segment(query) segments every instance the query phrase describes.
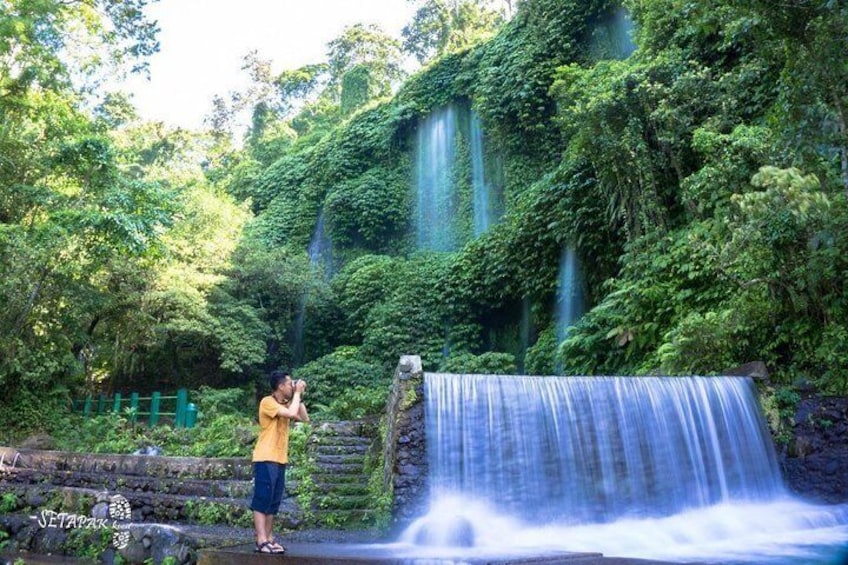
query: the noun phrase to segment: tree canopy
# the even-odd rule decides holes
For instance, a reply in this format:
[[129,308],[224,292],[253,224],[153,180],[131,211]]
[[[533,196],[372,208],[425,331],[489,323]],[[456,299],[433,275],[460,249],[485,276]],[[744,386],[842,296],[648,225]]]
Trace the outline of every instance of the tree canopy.
[[[843,52],[848,13],[842,4],[824,1],[790,2],[777,11],[767,2],[720,2],[531,0],[510,4],[465,0],[417,0],[415,16],[398,39],[364,23],[347,28],[327,46],[326,60],[279,72],[257,52],[243,58],[251,87],[217,97],[205,131],[190,132],[140,120],[125,94],[93,89],[105,68],[140,73],[157,47],[156,26],[145,17],[146,0],[12,1],[0,2],[0,383],[8,393],[1,402],[16,407],[9,430],[37,424],[36,400],[46,397],[57,406],[83,391],[245,384],[275,367],[294,367],[319,385],[328,405],[348,390],[386,381],[399,354],[420,353],[428,370],[586,374],[711,374],[751,360],[764,360],[778,384],[808,382],[825,391],[845,393],[848,386],[848,305],[842,280],[848,266],[848,131],[846,125],[848,70]],[[422,129],[432,116],[450,116],[458,246],[448,253],[419,249],[414,231]],[[556,326],[560,260],[566,247],[584,264],[587,309],[565,333]],[[485,170],[501,195],[499,217],[484,234],[471,230],[475,171]],[[617,38],[636,49],[599,48],[599,38]],[[403,54],[427,65],[406,77]],[[246,114],[249,123],[240,140],[237,122]]]

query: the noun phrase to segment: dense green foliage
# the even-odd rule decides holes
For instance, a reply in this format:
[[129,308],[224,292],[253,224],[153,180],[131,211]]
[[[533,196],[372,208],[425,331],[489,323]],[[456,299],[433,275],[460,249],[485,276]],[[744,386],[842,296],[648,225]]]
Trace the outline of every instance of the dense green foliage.
[[[624,0],[635,29],[635,52],[610,41],[619,4],[605,0],[523,0],[512,15],[486,2],[422,2],[401,43],[370,26],[352,26],[329,45],[327,62],[275,74],[255,53],[244,60],[255,85],[249,93],[217,101],[209,133],[194,135],[140,122],[119,94],[92,103],[85,73],[74,74],[65,55],[67,33],[80,29],[119,65],[155,50],[155,29],[142,17],[144,3],[87,2],[5,2],[0,27],[0,374],[4,427],[29,428],[79,390],[251,384],[273,367],[293,367],[312,383],[311,402],[340,417],[376,407],[399,354],[421,354],[427,370],[551,373],[714,373],[749,360],[764,360],[778,384],[809,382],[830,393],[848,390],[848,302],[843,281],[848,265],[848,68],[844,55],[848,8],[828,1],[790,2],[777,11],[769,2]],[[503,215],[485,234],[472,238],[469,218],[470,160],[463,144],[458,161],[460,248],[450,253],[421,252],[414,239],[416,132],[427,115],[449,105],[480,117],[486,137],[486,157],[502,174]],[[588,310],[560,344],[556,318],[559,260],[565,246],[576,250],[585,268]],[[234,111],[247,108],[253,118],[240,149],[228,140]],[[400,47],[429,64],[401,83]]]

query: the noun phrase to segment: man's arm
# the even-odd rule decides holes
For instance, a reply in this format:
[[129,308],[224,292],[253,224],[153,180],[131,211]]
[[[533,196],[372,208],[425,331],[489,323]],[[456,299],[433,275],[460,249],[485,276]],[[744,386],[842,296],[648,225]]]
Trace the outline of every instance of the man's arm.
[[309,417],[305,403],[301,402],[299,407],[298,414],[298,419],[302,422],[309,422]]
[[277,416],[295,419],[298,417],[299,411],[302,405],[299,390],[295,390],[291,401],[288,406],[280,405],[278,409]]

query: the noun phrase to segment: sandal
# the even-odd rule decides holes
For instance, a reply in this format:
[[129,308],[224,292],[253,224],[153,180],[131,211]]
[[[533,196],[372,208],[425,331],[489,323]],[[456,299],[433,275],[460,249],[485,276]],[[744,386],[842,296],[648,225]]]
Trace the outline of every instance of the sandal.
[[273,539],[275,540],[269,540],[269,542],[273,547],[276,551],[277,553],[281,554],[286,552],[286,548],[281,544],[277,542],[277,540]]
[[260,544],[256,544],[254,551],[255,553],[274,554],[283,554],[285,550],[281,551],[274,547],[275,543],[271,541],[265,541]]

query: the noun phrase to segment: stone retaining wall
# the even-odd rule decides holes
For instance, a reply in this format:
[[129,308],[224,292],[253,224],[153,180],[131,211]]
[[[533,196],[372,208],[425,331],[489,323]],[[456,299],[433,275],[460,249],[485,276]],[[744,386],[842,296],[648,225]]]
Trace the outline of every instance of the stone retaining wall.
[[823,503],[848,503],[848,398],[838,397],[806,396],[798,404],[793,423],[793,438],[788,445],[779,448],[779,459],[787,485],[791,492],[811,501]]
[[248,480],[252,480],[252,465],[249,458],[164,457],[143,455],[93,454],[58,451],[47,451],[7,447],[0,447],[0,458],[5,466],[21,467],[43,471],[59,471],[72,470],[80,472],[161,477],[179,477],[203,479],[218,479],[222,478]]
[[387,419],[386,436],[383,447],[384,473],[384,488],[393,494],[392,516],[395,528],[401,528],[423,513],[427,492],[426,476],[428,470],[425,445],[424,392],[423,388],[424,376],[420,356],[402,356],[395,374],[387,405]]

